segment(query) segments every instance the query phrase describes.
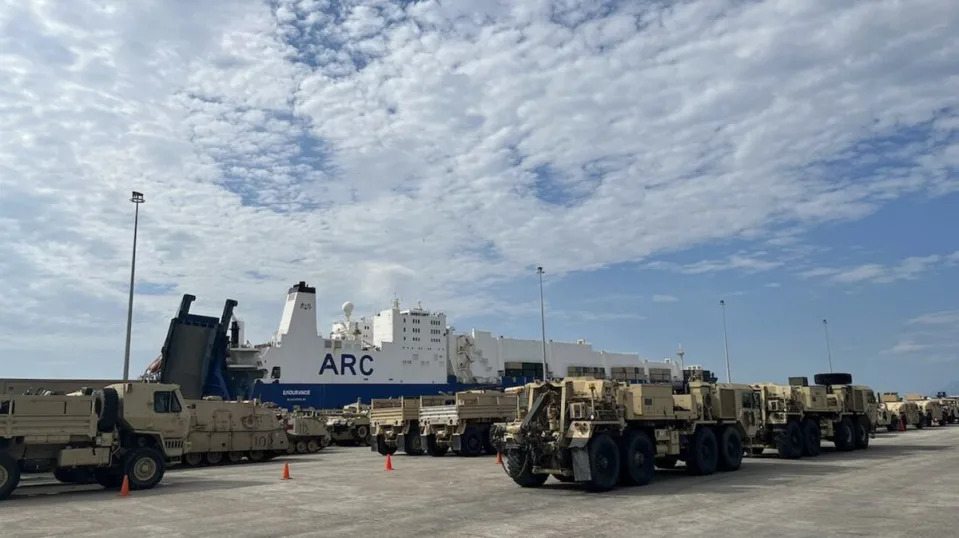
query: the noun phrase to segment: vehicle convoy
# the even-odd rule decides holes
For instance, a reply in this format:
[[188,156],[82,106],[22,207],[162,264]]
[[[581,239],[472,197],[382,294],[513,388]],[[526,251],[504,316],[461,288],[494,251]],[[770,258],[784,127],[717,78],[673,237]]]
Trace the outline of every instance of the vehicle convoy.
[[759,395],[762,413],[761,425],[756,438],[747,440],[754,455],[762,452],[766,448],[776,449],[780,457],[792,459],[818,456],[821,452],[821,439],[831,440],[839,451],[868,448],[870,435],[874,432],[878,414],[878,403],[871,388],[852,384],[851,374],[832,373],[814,375],[815,385],[810,386],[806,377],[794,377],[789,379],[789,385],[765,384],[754,385]]
[[326,425],[334,443],[341,446],[370,445],[370,427],[369,406],[356,403],[344,406],[342,410],[325,410],[321,412],[327,417]]
[[887,426],[887,431],[893,431],[897,430],[901,427],[912,425],[917,429],[923,429],[925,421],[917,404],[911,401],[904,401],[899,397],[898,393],[892,392],[886,392],[881,395],[880,399],[884,403],[889,415],[890,422]]
[[450,450],[461,456],[475,456],[495,453],[490,436],[490,430],[493,423],[510,421],[517,416],[517,395],[495,390],[470,390],[459,392],[452,396],[440,395],[422,396],[420,400],[419,413],[419,431],[422,438],[421,445],[430,456],[443,456]]
[[628,384],[602,379],[574,377],[558,381],[527,384],[528,411],[516,420],[494,428],[494,445],[504,453],[504,466],[508,475],[521,487],[539,487],[551,476],[562,482],[584,483],[591,491],[609,490],[617,485],[644,485],[652,479],[655,467],[670,468],[685,460],[687,472],[706,476],[718,470],[736,471],[742,464],[744,440],[755,437],[760,413],[752,386],[737,384],[710,384],[694,379],[687,383],[682,394],[674,394],[671,385]]
[[0,395],[0,499],[6,498],[17,486],[24,468],[54,468],[54,477],[64,482],[86,482],[88,477],[107,488],[120,487],[126,476],[131,489],[148,489],[160,482],[168,465],[180,463],[186,445],[190,418],[178,386],[169,384],[124,383],[111,385],[100,390],[70,395]]
[[321,412],[311,409],[294,409],[294,412],[286,412],[279,416],[285,428],[289,442],[287,452],[300,454],[317,452],[327,447],[331,442],[331,437],[327,428],[327,417]]
[[273,409],[254,401],[225,401],[218,397],[207,397],[200,400],[188,400],[186,406],[189,410],[189,447],[184,455],[183,460],[186,465],[196,466],[204,463],[214,465],[222,462],[235,463],[247,458],[252,462],[263,461],[288,452],[290,443],[285,426]]
[[407,455],[423,455],[423,445],[419,429],[419,416],[420,398],[401,398],[375,399],[371,400],[370,417],[372,431],[371,444],[371,450],[384,455],[394,454],[398,449],[402,449]]
[[925,425],[930,427],[934,425],[941,426],[945,426],[944,417],[944,412],[943,407],[939,400],[925,398],[920,394],[913,393],[905,395],[904,400],[914,402],[918,406],[920,415]]

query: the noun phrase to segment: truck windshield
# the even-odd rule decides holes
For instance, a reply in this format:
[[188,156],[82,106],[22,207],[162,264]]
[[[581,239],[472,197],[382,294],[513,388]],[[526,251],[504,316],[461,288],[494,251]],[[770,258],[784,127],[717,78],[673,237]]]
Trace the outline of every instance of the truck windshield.
[[176,413],[181,412],[182,408],[175,392],[171,391],[157,391],[154,396],[154,411],[157,413]]

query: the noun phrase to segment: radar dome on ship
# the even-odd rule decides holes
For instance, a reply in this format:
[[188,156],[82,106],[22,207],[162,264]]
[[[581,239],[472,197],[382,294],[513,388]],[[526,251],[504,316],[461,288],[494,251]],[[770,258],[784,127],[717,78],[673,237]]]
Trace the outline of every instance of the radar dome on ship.
[[354,310],[354,306],[352,302],[348,301],[346,301],[342,306],[342,310],[347,318],[349,318]]

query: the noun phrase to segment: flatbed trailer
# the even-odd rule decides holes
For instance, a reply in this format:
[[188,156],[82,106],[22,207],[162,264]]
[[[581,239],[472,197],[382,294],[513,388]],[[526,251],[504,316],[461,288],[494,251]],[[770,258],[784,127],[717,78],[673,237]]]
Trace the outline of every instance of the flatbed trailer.
[[426,452],[433,456],[443,456],[450,450],[461,456],[475,456],[495,453],[490,434],[493,423],[510,421],[517,415],[517,395],[494,390],[469,390],[450,395],[421,396],[420,400],[419,417],[419,429]]

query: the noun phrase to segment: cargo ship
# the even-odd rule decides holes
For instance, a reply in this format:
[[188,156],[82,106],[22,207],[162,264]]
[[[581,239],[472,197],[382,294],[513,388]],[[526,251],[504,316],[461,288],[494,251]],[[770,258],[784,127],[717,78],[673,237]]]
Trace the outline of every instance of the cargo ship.
[[[289,408],[294,406],[330,408],[375,398],[429,395],[478,388],[499,388],[518,385],[543,377],[543,341],[506,338],[479,329],[460,334],[448,325],[445,313],[428,311],[420,306],[403,309],[395,298],[391,307],[368,317],[353,318],[353,304],[347,301],[342,307],[344,318],[333,323],[328,336],[317,333],[317,290],[300,281],[289,289],[278,329],[270,341],[257,345],[243,345],[243,324],[234,320],[231,324],[230,349],[226,364],[231,391],[236,397],[255,397]],[[679,363],[670,360],[648,361],[636,354],[598,351],[583,339],[574,343],[546,341],[546,377],[585,376],[601,377],[634,383],[682,383],[683,373]]]

